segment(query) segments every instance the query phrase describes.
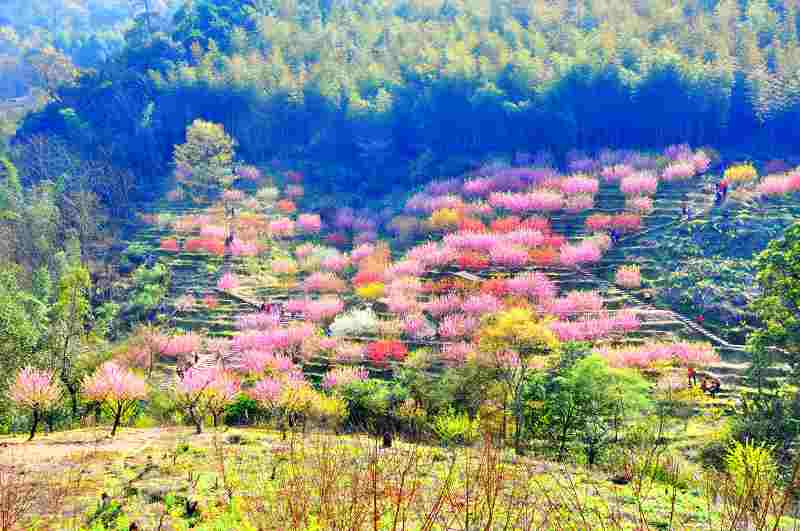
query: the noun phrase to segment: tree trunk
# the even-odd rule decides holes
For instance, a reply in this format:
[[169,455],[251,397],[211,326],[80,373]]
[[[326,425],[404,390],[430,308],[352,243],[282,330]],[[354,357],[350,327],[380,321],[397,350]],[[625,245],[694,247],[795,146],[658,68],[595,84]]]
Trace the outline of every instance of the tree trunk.
[[191,418],[195,426],[196,431],[195,432],[196,435],[200,435],[202,432],[202,418],[195,412],[194,408],[190,408],[189,410]]
[[111,437],[114,437],[121,420],[122,411],[122,407],[118,407],[116,410],[114,420],[113,427],[112,425]]
[[32,424],[30,434],[28,441],[30,441],[34,438],[36,430],[38,426],[39,420],[39,410],[34,408],[33,413]]

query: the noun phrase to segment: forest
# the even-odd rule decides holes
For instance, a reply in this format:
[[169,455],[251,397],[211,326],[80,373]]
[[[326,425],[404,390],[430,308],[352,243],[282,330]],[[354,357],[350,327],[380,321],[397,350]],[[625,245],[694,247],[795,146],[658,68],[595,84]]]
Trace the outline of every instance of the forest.
[[4,0],[0,10],[0,531],[33,530],[477,530],[800,530],[800,152],[796,152],[800,106],[800,3],[787,0]]

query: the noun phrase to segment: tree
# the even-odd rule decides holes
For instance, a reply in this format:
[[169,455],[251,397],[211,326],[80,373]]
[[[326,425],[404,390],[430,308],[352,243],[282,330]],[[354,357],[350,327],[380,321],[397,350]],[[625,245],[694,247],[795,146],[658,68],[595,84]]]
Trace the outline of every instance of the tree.
[[479,355],[478,362],[495,369],[511,400],[511,406],[515,421],[514,446],[516,453],[522,453],[521,445],[524,426],[524,405],[523,400],[526,384],[537,370],[541,370],[546,366],[548,357],[558,353],[561,343],[544,322],[538,320],[530,309],[514,308],[491,315],[479,332],[478,339]]
[[31,410],[32,418],[30,435],[28,441],[33,439],[42,414],[51,409],[58,401],[61,395],[61,390],[55,375],[52,371],[43,371],[28,367],[18,371],[16,378],[9,391],[9,397],[17,406]]
[[217,428],[220,415],[224,412],[225,408],[237,398],[240,390],[240,383],[233,375],[218,368],[198,368],[192,367],[185,371],[178,381],[176,387],[176,394],[178,402],[188,413],[195,426],[197,435],[202,433],[202,425],[203,419],[209,412],[212,416],[214,425]]
[[43,304],[20,287],[18,279],[21,271],[17,268],[5,268],[0,270],[0,396],[4,397],[9,384],[9,379],[27,364],[31,364],[39,353],[45,336],[47,321],[38,321],[37,316],[41,316],[39,309],[43,308]]
[[79,75],[79,71],[68,56],[50,45],[40,49],[29,52],[26,57],[26,61],[31,67],[31,82],[44,90],[49,98],[56,101],[60,100],[58,89],[63,86],[74,85]]
[[232,166],[235,142],[225,131],[222,125],[197,119],[186,129],[186,143],[174,146],[174,161],[177,179],[187,188],[199,191],[207,191],[216,189],[230,182],[233,176]]
[[106,408],[113,421],[111,436],[115,436],[117,428],[122,420],[131,413],[139,401],[147,398],[147,386],[144,380],[129,369],[125,369],[113,362],[107,362],[96,369],[94,373],[83,380],[83,392],[86,397]]
[[553,388],[546,394],[541,413],[546,419],[545,426],[550,432],[550,436],[558,446],[559,458],[563,458],[568,443],[577,438],[581,439],[589,466],[595,464],[600,451],[617,433],[622,422],[627,415],[645,410],[649,405],[647,382],[637,373],[631,370],[611,368],[604,359],[596,354],[576,361],[563,375],[556,377]]
[[786,230],[783,237],[772,241],[755,259],[755,266],[758,272],[756,278],[761,290],[761,294],[752,305],[762,324],[748,339],[751,348],[762,352],[770,347],[782,348],[782,356],[795,372],[795,376],[800,376],[800,222]]
[[90,337],[87,326],[92,316],[90,302],[91,279],[88,270],[79,263],[70,263],[62,274],[58,284],[56,301],[53,307],[50,325],[50,339],[54,365],[57,369],[61,380],[70,395],[73,419],[78,417],[78,397],[80,389],[81,375],[80,358],[82,351]]

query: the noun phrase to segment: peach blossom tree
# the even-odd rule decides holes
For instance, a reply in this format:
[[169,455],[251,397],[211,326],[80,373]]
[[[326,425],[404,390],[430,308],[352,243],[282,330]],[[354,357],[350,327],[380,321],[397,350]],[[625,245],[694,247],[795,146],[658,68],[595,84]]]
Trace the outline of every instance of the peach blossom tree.
[[105,362],[93,374],[85,378],[83,384],[83,393],[90,400],[98,403],[107,410],[113,419],[111,437],[115,436],[118,427],[123,418],[132,412],[138,402],[147,397],[147,386],[144,380],[131,370],[122,367],[114,362]]

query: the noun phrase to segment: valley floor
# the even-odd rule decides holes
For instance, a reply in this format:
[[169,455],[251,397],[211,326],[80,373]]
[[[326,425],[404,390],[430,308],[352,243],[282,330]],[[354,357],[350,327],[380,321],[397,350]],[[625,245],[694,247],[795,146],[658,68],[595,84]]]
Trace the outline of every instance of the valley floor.
[[[212,430],[197,436],[189,427],[124,429],[112,440],[105,428],[89,428],[39,436],[30,443],[19,437],[0,438],[0,487],[29,496],[28,514],[19,515],[25,529],[347,529],[723,529],[735,509],[720,496],[725,487],[685,462],[663,459],[665,449],[631,452],[638,460],[616,470],[581,467],[517,455],[479,443],[471,447],[443,448],[395,441],[391,449],[383,449],[380,441],[363,435],[334,435],[329,433],[287,434],[257,428]],[[688,452],[719,426],[687,424],[674,432],[673,448]],[[639,474],[636,470],[660,469],[658,474]],[[795,524],[787,521],[776,529],[793,529]]]

